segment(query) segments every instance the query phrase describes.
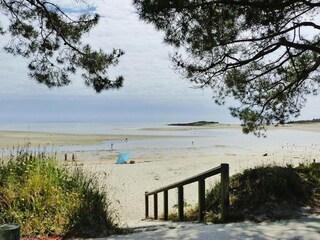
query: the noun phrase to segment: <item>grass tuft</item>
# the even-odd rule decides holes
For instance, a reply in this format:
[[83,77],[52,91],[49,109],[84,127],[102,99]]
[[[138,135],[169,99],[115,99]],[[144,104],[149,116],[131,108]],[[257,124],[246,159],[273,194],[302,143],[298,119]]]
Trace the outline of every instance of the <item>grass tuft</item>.
[[94,176],[87,176],[80,167],[76,166],[68,167],[63,165],[55,159],[54,155],[50,157],[43,153],[33,156],[22,150],[17,157],[11,157],[0,162],[0,224],[11,223],[17,223],[21,225],[21,230],[22,236],[34,237],[39,236],[73,236],[77,237],[104,236],[108,235],[117,230],[117,226],[114,222],[114,216],[105,192],[99,191],[97,180]]

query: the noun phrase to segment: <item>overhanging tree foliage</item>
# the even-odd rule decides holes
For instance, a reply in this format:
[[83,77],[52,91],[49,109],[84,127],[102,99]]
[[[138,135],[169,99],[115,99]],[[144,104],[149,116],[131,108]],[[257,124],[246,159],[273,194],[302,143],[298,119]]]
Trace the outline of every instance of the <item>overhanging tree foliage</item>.
[[230,108],[232,116],[240,118],[245,133],[254,131],[257,135],[267,125],[284,123],[292,117],[297,117],[304,106],[308,95],[315,95],[319,92],[320,78],[319,70],[320,60],[320,2],[313,0],[151,0],[134,0],[134,4],[141,19],[155,25],[157,29],[165,31],[165,42],[178,48],[176,53],[172,55],[172,60],[176,68],[198,88],[212,87],[215,100],[219,105],[225,103],[226,97],[234,97],[240,104]]
[[2,22],[0,28],[0,34],[5,35],[10,35],[11,39],[5,47],[6,51],[14,55],[20,55],[30,60],[28,67],[30,76],[39,82],[51,87],[59,87],[67,85],[71,82],[69,75],[75,73],[77,69],[81,69],[83,77],[87,86],[92,87],[98,92],[108,89],[119,89],[122,85],[123,79],[122,75],[112,80],[108,77],[107,72],[108,67],[118,64],[119,57],[124,53],[120,50],[114,49],[111,53],[107,54],[101,50],[93,50],[90,45],[81,43],[81,37],[97,24],[99,19],[98,15],[85,10],[85,13],[75,18],[70,16],[68,9],[65,9],[56,4],[57,1],[32,0],[0,0],[0,13],[8,19],[7,23]]

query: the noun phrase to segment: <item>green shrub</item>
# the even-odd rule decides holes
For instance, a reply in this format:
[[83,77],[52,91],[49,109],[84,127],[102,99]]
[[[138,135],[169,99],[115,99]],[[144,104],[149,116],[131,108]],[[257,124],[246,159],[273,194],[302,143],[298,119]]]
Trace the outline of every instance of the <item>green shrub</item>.
[[266,203],[264,202],[286,202],[303,203],[311,198],[311,187],[309,183],[303,180],[297,172],[296,170],[290,167],[269,166],[267,167],[262,167],[246,170],[241,174],[236,175],[231,179],[230,190],[237,192],[238,203],[242,206],[247,206]]
[[70,167],[64,166],[52,156],[46,156],[46,154],[39,154],[34,157],[23,151],[17,157],[13,157],[7,160],[2,160],[0,167],[0,224],[9,223],[17,223],[21,225],[21,231],[23,236],[40,236],[55,235],[64,236],[68,235],[79,236],[88,236],[107,235],[117,229],[113,217],[105,192],[99,190],[97,181],[94,176],[88,176],[84,174],[81,168],[74,166]]
[[313,182],[311,183],[315,186],[315,190],[319,193],[320,187],[320,163],[319,163],[314,162],[310,164],[300,164],[297,168],[297,172],[299,173],[306,178],[306,181]]
[[[320,192],[320,163],[313,163],[311,164],[301,165],[296,168],[289,166],[285,167],[275,166],[269,166],[257,167],[252,169],[248,169],[241,173],[234,175],[230,178],[230,220],[238,220],[249,219],[254,220],[277,219],[297,216],[300,212],[301,206],[311,206],[314,199],[320,196],[314,194]],[[221,189],[221,185],[217,182],[206,194],[206,207],[207,215],[212,216],[216,216],[220,213]],[[211,218],[214,220],[217,218]]]

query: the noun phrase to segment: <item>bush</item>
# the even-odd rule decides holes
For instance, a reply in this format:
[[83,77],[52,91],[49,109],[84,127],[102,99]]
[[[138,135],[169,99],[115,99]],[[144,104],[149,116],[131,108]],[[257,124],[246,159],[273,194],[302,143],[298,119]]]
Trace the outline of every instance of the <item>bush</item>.
[[54,156],[46,156],[46,154],[39,154],[36,156],[31,156],[26,152],[21,151],[18,157],[13,157],[0,163],[0,224],[9,223],[17,223],[21,225],[21,230],[22,236],[46,236],[50,235],[63,236],[69,235],[76,236],[88,236],[107,235],[118,229],[114,223],[113,214],[110,210],[110,206],[105,192],[99,191],[97,181],[94,176],[88,176],[84,174],[81,168],[73,166],[68,168],[57,161]]
[[310,184],[302,179],[295,169],[289,167],[270,166],[266,167],[262,167],[246,170],[244,172],[233,177],[231,183],[231,191],[236,191],[237,193],[238,202],[241,206],[250,205],[262,204],[266,202],[278,202],[304,203],[311,198],[311,188]]
[[320,163],[312,162],[314,163],[308,164],[300,164],[297,168],[297,172],[299,172],[302,176],[304,175],[306,181],[312,182],[312,184],[317,188],[315,189],[317,193],[320,193]]
[[[260,221],[268,219],[273,220],[277,219],[294,217],[300,214],[301,206],[311,206],[314,199],[320,196],[315,194],[320,192],[320,163],[311,163],[313,164],[301,165],[296,168],[289,166],[285,167],[275,166],[269,166],[257,167],[252,169],[248,169],[241,173],[235,175],[230,178],[230,214],[231,220],[242,220],[247,219]],[[220,209],[220,194],[221,188],[220,183],[218,183],[206,192],[206,210],[209,216],[219,215]]]

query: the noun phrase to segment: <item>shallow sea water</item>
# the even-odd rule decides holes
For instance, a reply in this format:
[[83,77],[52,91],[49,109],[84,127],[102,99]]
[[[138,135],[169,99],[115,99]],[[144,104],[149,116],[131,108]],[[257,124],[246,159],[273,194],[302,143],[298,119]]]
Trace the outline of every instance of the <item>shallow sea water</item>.
[[[122,140],[105,141],[95,145],[75,146],[57,146],[47,147],[45,151],[71,152],[98,151],[135,152],[141,151],[148,152],[175,149],[173,150],[190,151],[193,149],[199,149],[213,151],[227,152],[231,150],[238,152],[249,152],[253,149],[257,150],[266,151],[283,148],[288,149],[295,149],[299,148],[306,151],[311,148],[320,150],[320,133],[314,132],[293,130],[288,128],[268,130],[266,138],[243,134],[241,129],[199,129],[191,127],[187,130],[176,130],[176,128],[170,128],[164,123],[100,123],[78,122],[34,122],[32,123],[0,123],[0,130],[52,132],[59,133],[84,134],[113,134],[124,135]],[[154,138],[136,139],[130,139],[130,135],[143,135],[154,136]],[[158,136],[169,136],[159,138]]]

